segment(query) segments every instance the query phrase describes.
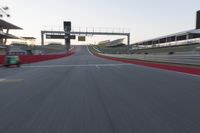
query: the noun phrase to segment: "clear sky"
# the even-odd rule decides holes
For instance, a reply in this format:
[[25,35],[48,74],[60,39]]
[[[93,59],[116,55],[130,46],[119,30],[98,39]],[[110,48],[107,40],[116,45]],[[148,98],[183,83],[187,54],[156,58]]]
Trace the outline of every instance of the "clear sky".
[[[44,29],[51,29],[51,27],[55,27],[52,29],[58,29],[59,26],[62,26],[64,20],[68,20],[72,21],[72,27],[98,27],[121,28],[129,28],[131,31],[131,43],[159,36],[186,30],[193,29],[195,26],[195,22],[196,18],[195,15],[197,10],[200,10],[200,0],[143,0],[0,0],[0,6],[6,5],[10,7],[11,18],[7,20],[25,29],[22,31],[12,32],[20,36],[33,36],[37,38],[38,43],[40,43],[40,31]],[[96,41],[109,39],[115,39],[111,37],[105,36],[106,37],[90,38],[87,40],[94,41],[96,38]]]

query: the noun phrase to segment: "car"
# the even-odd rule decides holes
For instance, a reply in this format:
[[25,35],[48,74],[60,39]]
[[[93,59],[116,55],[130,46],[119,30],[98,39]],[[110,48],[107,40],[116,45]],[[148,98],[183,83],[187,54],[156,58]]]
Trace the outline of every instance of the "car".
[[4,66],[7,67],[14,65],[17,65],[15,66],[20,67],[21,64],[19,56],[15,56],[11,55],[13,56],[10,55],[8,56],[6,56],[5,59]]

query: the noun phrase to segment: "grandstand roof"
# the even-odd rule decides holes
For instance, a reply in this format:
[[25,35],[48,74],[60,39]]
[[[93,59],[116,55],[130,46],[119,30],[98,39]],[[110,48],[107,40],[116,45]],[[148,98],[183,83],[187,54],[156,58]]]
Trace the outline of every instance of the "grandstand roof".
[[110,40],[106,40],[99,42],[98,45],[106,44],[110,43]]
[[19,27],[4,20],[0,19],[0,27],[4,29],[23,29]]
[[19,39],[19,37],[9,34],[7,34],[2,31],[0,31],[0,38],[4,38],[15,39]]
[[196,30],[191,30],[190,33],[200,34],[200,29],[194,29]]
[[165,38],[180,36],[190,34],[200,34],[200,29],[191,29],[193,30],[189,30],[185,31],[172,34],[164,36],[162,36],[155,38],[142,41],[136,43],[134,44],[138,44],[146,42],[154,41],[162,39],[167,39]]
[[29,40],[35,40],[37,38],[33,37],[21,37],[22,39]]
[[106,45],[109,47],[112,47],[117,46],[123,44],[123,42],[124,38],[120,39],[118,39],[110,42]]

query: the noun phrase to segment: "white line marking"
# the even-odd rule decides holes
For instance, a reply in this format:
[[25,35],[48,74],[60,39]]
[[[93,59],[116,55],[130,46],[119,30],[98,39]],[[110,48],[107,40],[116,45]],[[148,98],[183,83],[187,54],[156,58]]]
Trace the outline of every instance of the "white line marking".
[[94,55],[93,54],[89,49],[88,46],[86,46],[88,51],[90,54],[90,55]]
[[27,66],[29,65],[25,66],[20,66],[23,68],[46,68],[61,67],[107,67],[122,66],[132,66],[132,64],[83,64],[81,65],[31,65]]
[[75,48],[73,47],[72,47],[68,50],[70,51]]
[[0,79],[0,82],[2,82],[6,80],[7,79]]
[[97,69],[101,69],[100,68],[97,64],[96,67]]
[[0,83],[11,83],[20,82],[24,79],[0,79]]
[[101,52],[101,51],[94,47],[92,48],[99,52]]

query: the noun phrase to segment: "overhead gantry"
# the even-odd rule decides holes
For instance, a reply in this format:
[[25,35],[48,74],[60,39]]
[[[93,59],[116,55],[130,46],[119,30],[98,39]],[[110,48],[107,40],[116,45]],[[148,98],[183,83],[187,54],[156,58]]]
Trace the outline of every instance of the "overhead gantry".
[[122,32],[103,32],[87,31],[84,32],[80,31],[71,31],[71,22],[64,22],[64,31],[41,31],[41,45],[44,45],[44,35],[47,35],[45,36],[49,38],[47,39],[66,39],[65,44],[67,48],[68,51],[70,47],[70,40],[75,38],[73,37],[77,35],[79,36],[79,35],[83,36],[92,35],[104,35],[121,36],[126,36],[127,38],[127,45],[130,45],[130,33],[126,32],[128,33]]

